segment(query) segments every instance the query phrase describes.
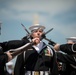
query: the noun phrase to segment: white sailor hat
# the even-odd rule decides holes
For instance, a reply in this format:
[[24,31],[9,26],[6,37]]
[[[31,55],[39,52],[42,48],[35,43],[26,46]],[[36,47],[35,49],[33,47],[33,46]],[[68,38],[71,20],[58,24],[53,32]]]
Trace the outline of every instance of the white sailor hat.
[[39,24],[35,24],[30,27],[28,28],[32,31],[35,30],[40,28],[40,29],[44,30],[45,28],[45,27]]
[[70,37],[65,39],[67,39],[67,41],[71,41],[76,43],[76,37]]
[[13,65],[13,62],[9,61],[11,62],[6,63],[6,66]]

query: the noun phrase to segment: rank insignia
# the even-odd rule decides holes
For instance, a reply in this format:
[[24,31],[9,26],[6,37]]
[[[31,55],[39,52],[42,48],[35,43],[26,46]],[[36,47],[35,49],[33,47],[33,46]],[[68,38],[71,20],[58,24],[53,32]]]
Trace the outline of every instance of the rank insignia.
[[51,49],[49,48],[47,48],[43,51],[45,52],[45,56],[52,56]]
[[51,55],[49,50],[45,50],[45,56],[51,56]]

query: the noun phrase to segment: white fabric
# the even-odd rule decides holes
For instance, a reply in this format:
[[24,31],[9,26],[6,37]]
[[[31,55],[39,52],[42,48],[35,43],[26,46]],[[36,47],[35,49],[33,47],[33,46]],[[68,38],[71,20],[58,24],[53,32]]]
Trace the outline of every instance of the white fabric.
[[13,62],[9,61],[7,64],[6,62],[6,66],[11,65],[13,65]]
[[31,31],[36,29],[40,28],[44,30],[46,28],[44,26],[40,25],[34,25],[29,28]]
[[76,37],[68,37],[70,38],[66,38],[69,39],[76,40]]
[[35,46],[34,44],[33,46],[39,54],[40,50],[41,51],[43,44],[43,42],[41,40],[40,43],[37,45]]
[[13,72],[13,70],[11,69],[7,69],[7,72],[10,74],[14,73]]
[[24,74],[27,75],[31,75],[31,71],[28,71]]
[[[49,75],[49,71],[28,71],[24,74],[26,75]],[[32,73],[33,74],[31,74],[31,73]]]
[[65,39],[67,39],[67,42],[72,42],[76,43],[76,37],[70,37]]

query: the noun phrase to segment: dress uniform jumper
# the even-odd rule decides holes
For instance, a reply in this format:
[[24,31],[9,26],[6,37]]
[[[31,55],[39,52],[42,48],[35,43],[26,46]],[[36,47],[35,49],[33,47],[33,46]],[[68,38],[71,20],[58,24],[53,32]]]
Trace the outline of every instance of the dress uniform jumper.
[[58,58],[57,59],[62,62],[65,63],[66,66],[64,67],[66,67],[64,72],[62,73],[65,73],[61,75],[76,75],[76,44],[62,44],[64,45],[60,45],[60,50],[64,52],[65,52],[65,54],[57,52],[57,56]]
[[[16,64],[15,65],[14,74],[17,75],[58,75],[58,67],[57,66],[55,53],[53,49],[48,46],[44,43],[43,42],[42,50],[41,48],[40,52],[36,52],[38,51],[33,47],[30,48],[32,49],[28,49],[25,53],[26,54],[23,53],[17,57]],[[24,57],[25,54],[25,59]]]

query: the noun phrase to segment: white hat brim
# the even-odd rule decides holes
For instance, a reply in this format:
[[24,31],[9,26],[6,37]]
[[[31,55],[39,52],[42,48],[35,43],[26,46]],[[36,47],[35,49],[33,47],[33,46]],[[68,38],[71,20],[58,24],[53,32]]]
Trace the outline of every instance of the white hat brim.
[[43,30],[45,29],[45,27],[41,25],[35,25],[37,26],[32,26],[28,28],[31,30],[31,31],[39,28]]
[[76,37],[68,37],[70,38],[65,38],[68,40],[76,40]]
[[71,37],[67,38],[68,43],[69,42],[73,42],[76,43],[76,37]]

